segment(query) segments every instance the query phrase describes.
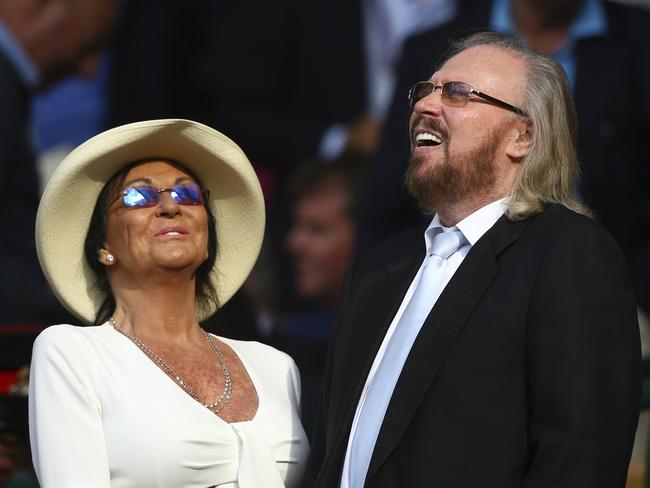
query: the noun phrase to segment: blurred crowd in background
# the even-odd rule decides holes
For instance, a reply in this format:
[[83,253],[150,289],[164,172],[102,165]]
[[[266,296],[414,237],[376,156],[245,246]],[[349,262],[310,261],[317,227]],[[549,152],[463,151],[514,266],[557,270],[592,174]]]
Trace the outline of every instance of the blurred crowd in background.
[[382,239],[424,220],[402,184],[409,154],[407,90],[413,83],[429,78],[449,38],[480,29],[492,29],[525,38],[536,49],[553,55],[567,71],[576,103],[582,182],[575,190],[618,241],[629,261],[642,321],[650,310],[650,3],[591,0],[53,0],[1,0],[0,5],[0,198],[4,233],[0,241],[0,486],[37,486],[31,469],[27,431],[26,392],[32,340],[43,328],[56,323],[80,323],[57,303],[38,267],[33,233],[38,197],[52,170],[75,146],[101,131],[125,123],[154,118],[188,118],[208,124],[232,138],[247,153],[260,179],[267,206],[267,232],[261,256],[247,284],[204,327],[226,337],[267,342],[293,355],[301,371],[303,388],[303,419],[308,433],[315,415],[328,341],[345,272],[349,264]]

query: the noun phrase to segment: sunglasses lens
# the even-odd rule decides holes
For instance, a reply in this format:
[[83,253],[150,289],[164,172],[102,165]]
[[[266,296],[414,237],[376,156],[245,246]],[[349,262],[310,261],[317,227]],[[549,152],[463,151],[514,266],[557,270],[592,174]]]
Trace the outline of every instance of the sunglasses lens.
[[450,106],[463,106],[468,103],[471,87],[469,84],[462,82],[452,81],[443,84],[442,93],[443,101]]
[[169,192],[170,196],[177,204],[184,205],[199,205],[204,203],[207,199],[207,191],[203,190],[197,185],[192,183],[177,185],[170,189],[160,189],[149,186],[141,186],[127,187],[122,193],[122,198],[125,206],[131,208],[150,207],[158,204],[161,192]]
[[413,85],[409,93],[409,107],[412,109],[417,102],[428,95],[433,91],[434,87],[433,83],[427,82],[419,82]]
[[202,204],[204,200],[202,191],[198,185],[192,183],[188,183],[175,186],[170,193],[175,202],[182,205],[197,205]]
[[138,186],[134,187],[127,187],[123,193],[123,202],[126,207],[145,207],[157,204],[159,196],[155,188],[144,186]]

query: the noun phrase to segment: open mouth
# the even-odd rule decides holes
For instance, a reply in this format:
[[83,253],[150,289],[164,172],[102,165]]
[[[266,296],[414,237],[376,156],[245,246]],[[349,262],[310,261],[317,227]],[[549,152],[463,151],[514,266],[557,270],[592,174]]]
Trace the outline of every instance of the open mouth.
[[420,132],[415,135],[415,142],[416,146],[420,147],[424,147],[437,146],[442,144],[442,138],[438,134],[431,132]]

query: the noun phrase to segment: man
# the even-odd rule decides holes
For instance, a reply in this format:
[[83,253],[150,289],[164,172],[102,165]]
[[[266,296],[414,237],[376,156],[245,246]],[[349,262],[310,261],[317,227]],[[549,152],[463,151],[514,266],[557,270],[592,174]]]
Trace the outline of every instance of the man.
[[445,487],[624,487],[638,413],[640,393],[640,350],[635,305],[623,256],[613,240],[571,196],[577,170],[574,115],[565,75],[556,61],[534,52],[514,38],[494,33],[475,34],[455,45],[429,81],[417,84],[410,92],[411,113],[410,122],[411,159],[405,181],[423,209],[436,214],[428,228],[406,231],[367,254],[351,269],[329,355],[321,409],[314,438],[305,486],[355,488],[436,486]]
[[[93,70],[96,62],[95,54],[108,34],[115,18],[117,6],[117,0],[6,0],[0,3],[0,136],[0,205],[3,209],[3,237],[0,243],[0,254],[3,258],[0,264],[0,307],[2,311],[0,325],[21,326],[42,326],[64,316],[54,297],[50,294],[38,264],[34,244],[34,225],[39,196],[39,186],[31,140],[30,105],[32,93],[36,90],[46,88],[67,75],[77,72],[87,73]],[[23,359],[29,356],[32,344],[26,343],[26,351],[14,349],[6,353]],[[10,363],[14,362],[3,353],[3,359]]]
[[346,156],[333,162],[314,160],[305,165],[294,175],[293,184],[294,201],[292,206],[294,221],[286,241],[286,246],[293,259],[297,294],[303,299],[332,310],[336,308],[340,295],[345,273],[351,262],[355,246],[356,232],[355,218],[357,205],[358,191],[361,183],[363,159],[352,156]]
[[309,436],[313,427],[321,391],[329,337],[331,333],[345,273],[352,260],[356,237],[356,223],[355,218],[358,200],[358,191],[365,173],[366,159],[351,155],[347,155],[331,162],[316,158],[308,160],[293,173],[291,179],[293,224],[285,242],[286,248],[290,255],[293,267],[293,283],[298,300],[288,305],[274,325],[275,329],[267,341],[291,355],[300,370],[302,387],[301,402],[303,424]]
[[[405,171],[409,148],[403,129],[408,121],[408,111],[403,101],[403,95],[413,83],[430,75],[433,65],[444,51],[445,41],[462,33],[485,28],[521,37],[537,50],[552,55],[566,70],[574,96],[578,120],[578,151],[582,180],[576,189],[582,201],[586,202],[619,243],[628,260],[639,307],[650,314],[650,164],[650,96],[642,87],[650,85],[650,41],[647,27],[650,23],[650,12],[647,8],[606,0],[494,0],[477,2],[471,0],[461,2],[456,19],[412,37],[406,42],[394,98],[377,155],[372,164],[366,195],[362,198],[359,234],[360,249],[365,249],[419,221],[413,200],[398,183]],[[603,97],[603,86],[616,87],[616,96]]]

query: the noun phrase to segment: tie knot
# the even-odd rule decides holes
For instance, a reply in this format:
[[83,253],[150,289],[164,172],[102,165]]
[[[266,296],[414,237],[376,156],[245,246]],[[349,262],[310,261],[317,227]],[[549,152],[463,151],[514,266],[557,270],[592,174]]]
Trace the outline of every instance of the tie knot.
[[445,231],[438,233],[433,240],[430,254],[437,256],[443,259],[446,259],[459,249],[464,243],[465,239],[461,231],[457,229]]

